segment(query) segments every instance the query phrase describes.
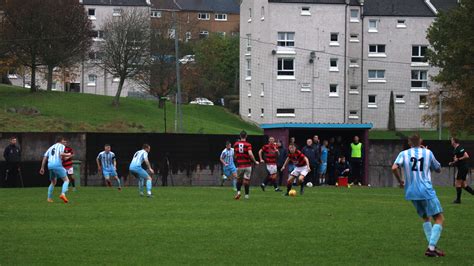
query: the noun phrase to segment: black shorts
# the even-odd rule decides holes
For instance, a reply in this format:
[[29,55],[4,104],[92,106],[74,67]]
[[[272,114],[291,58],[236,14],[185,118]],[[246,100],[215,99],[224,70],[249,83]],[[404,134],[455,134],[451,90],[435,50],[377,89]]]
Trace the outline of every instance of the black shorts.
[[459,167],[457,173],[456,180],[459,180],[466,181],[467,176],[468,172],[468,167]]

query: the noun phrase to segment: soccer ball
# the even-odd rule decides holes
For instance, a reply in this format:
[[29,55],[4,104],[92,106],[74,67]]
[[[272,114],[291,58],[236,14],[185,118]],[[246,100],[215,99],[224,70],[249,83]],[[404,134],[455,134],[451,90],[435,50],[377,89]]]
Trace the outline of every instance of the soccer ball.
[[292,189],[293,190],[290,190],[288,194],[290,195],[288,196],[295,197],[296,195],[296,190]]
[[308,187],[313,187],[313,184],[310,182],[309,182],[305,185]]

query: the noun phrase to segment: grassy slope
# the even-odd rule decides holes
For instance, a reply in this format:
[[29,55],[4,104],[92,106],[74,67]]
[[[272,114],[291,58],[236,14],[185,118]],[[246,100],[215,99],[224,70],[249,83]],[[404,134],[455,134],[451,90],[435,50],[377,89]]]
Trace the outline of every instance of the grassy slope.
[[[15,87],[0,85],[0,131],[16,131],[39,132],[43,131],[86,132],[164,132],[164,110],[157,108],[157,102],[144,100],[123,98],[119,109],[111,107],[112,97],[73,93],[53,92],[43,92],[31,95],[27,90]],[[183,105],[183,112],[185,133],[234,134],[245,128],[250,134],[263,134],[257,126],[250,125],[221,107],[211,106]],[[21,106],[37,107],[42,115],[35,117],[24,115],[8,113],[4,111],[10,107],[23,107]],[[174,130],[174,105],[168,102],[167,109],[167,128],[169,133]]]
[[[287,198],[271,191],[263,193],[256,186],[251,189],[251,200],[232,200],[233,192],[228,188],[183,188],[154,188],[155,199],[140,198],[135,188],[125,188],[123,192],[102,188],[82,188],[77,192],[69,194],[70,204],[66,205],[57,201],[51,204],[46,203],[46,188],[16,189],[0,189],[0,261],[0,265],[67,264],[121,264],[126,265],[147,264],[174,265],[178,264],[213,265],[243,264],[248,265],[322,265],[334,264],[343,265],[471,265],[474,258],[472,237],[474,213],[474,197],[464,194],[462,206],[449,204],[454,196],[453,188],[438,188],[438,194],[445,210],[446,222],[439,245],[448,255],[443,258],[425,258],[423,254],[427,246],[421,224],[411,203],[404,200],[401,189],[353,188],[311,188],[303,197]],[[56,187],[55,196],[60,193]]]
[[[369,130],[369,135],[370,139],[400,139],[400,137],[396,135],[396,132],[392,131],[375,130],[371,130],[370,132]],[[432,131],[428,131],[424,130],[426,131],[401,131],[402,135],[409,136],[415,133],[419,133],[422,138],[426,140],[438,140],[439,135],[438,131],[434,130]],[[442,140],[448,140],[451,136],[448,130],[444,129],[442,133]],[[474,135],[471,135],[463,134],[457,137],[460,137],[460,139],[465,140],[474,140]]]

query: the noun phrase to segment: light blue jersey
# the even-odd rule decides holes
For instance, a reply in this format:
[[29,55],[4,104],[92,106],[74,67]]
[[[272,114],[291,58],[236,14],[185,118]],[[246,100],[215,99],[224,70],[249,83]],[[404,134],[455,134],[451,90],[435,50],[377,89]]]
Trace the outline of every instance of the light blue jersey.
[[45,152],[44,157],[48,157],[48,167],[49,169],[56,168],[62,168],[62,159],[61,154],[64,153],[65,146],[61,143],[57,143],[52,146]]
[[325,146],[321,146],[321,157],[320,155],[321,163],[323,164],[327,163],[328,155],[328,150]]
[[101,152],[100,152],[97,158],[101,162],[102,168],[108,170],[113,169],[115,168],[114,163],[115,159],[115,155],[113,152],[109,152],[103,151]]
[[433,154],[430,150],[418,147],[414,147],[400,152],[395,162],[402,170],[405,177],[405,198],[408,200],[427,200],[436,198],[436,193],[431,182],[431,170],[440,170],[441,166]]
[[132,161],[130,165],[130,168],[141,168],[141,166],[145,160],[148,160],[148,152],[142,149],[142,150],[137,151],[134,155]]
[[230,166],[235,166],[234,161],[234,151],[231,147],[231,149],[227,149],[227,148],[223,150],[220,157],[222,160]]

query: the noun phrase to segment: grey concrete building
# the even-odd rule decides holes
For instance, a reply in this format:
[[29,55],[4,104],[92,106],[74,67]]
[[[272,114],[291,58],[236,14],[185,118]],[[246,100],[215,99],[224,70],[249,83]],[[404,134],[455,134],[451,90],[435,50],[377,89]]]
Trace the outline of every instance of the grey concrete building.
[[429,77],[436,74],[437,70],[426,63],[424,57],[428,44],[426,32],[440,9],[448,9],[457,6],[456,0],[342,0],[244,0],[241,5],[240,84],[240,114],[244,119],[260,124],[297,123],[372,123],[376,129],[387,129],[390,94],[393,90],[395,98],[395,117],[397,129],[420,129],[429,127],[421,123],[422,116],[428,111],[427,100],[428,94],[439,89]]

